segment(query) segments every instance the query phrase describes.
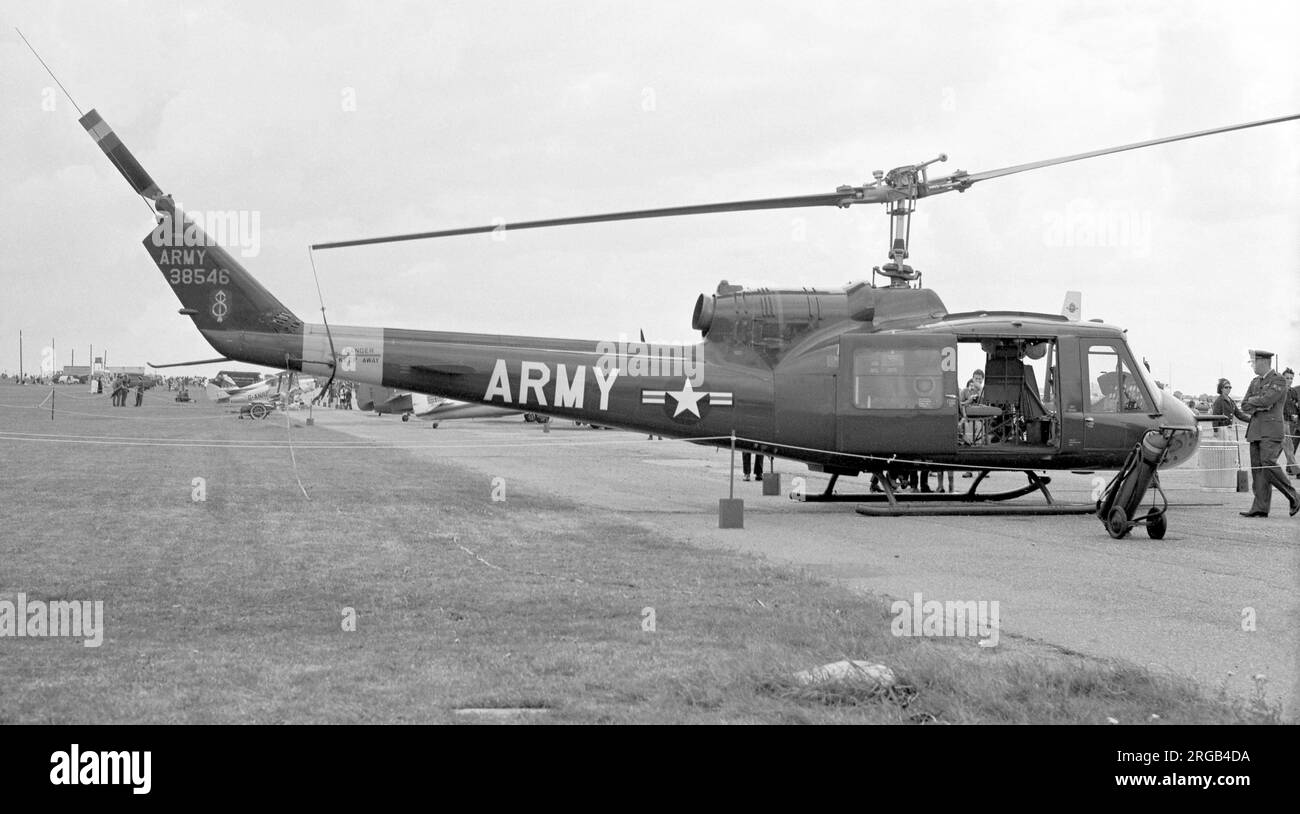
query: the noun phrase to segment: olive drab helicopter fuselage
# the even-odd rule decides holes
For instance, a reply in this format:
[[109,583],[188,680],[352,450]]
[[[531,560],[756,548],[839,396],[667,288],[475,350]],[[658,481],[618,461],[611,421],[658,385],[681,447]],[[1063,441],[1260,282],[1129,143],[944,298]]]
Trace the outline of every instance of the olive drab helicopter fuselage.
[[[1003,175],[1170,141],[1300,118],[1295,116],[1183,135],[976,174],[959,171],[936,181],[927,179],[928,163],[896,168],[859,187],[840,187],[834,193],[514,223],[511,230],[714,212],[883,203],[891,220],[889,262],[872,270],[887,284],[859,283],[840,290],[751,290],[725,285],[697,300],[691,320],[702,341],[692,345],[514,336],[313,324],[300,320],[176,207],[93,109],[80,121],[133,187],[153,205],[158,220],[143,244],[182,304],[182,310],[223,358],[620,428],[772,454],[836,475],[911,469],[1116,469],[1148,430],[1163,428],[1173,439],[1162,466],[1175,466],[1194,454],[1197,436],[1195,415],[1183,404],[1160,390],[1131,352],[1121,328],[1065,315],[997,311],[949,313],[935,291],[920,287],[920,273],[907,266],[910,215],[918,200]],[[313,250],[393,241],[492,232],[498,225],[315,245]],[[985,386],[978,400],[964,399],[961,371],[984,370]]]

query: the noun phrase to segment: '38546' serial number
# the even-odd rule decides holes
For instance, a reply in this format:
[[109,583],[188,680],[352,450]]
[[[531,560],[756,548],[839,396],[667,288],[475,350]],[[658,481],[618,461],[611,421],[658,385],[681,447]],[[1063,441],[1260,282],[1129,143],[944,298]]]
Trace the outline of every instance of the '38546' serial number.
[[170,284],[219,284],[224,285],[229,283],[229,272],[225,269],[183,268],[172,268],[169,273]]

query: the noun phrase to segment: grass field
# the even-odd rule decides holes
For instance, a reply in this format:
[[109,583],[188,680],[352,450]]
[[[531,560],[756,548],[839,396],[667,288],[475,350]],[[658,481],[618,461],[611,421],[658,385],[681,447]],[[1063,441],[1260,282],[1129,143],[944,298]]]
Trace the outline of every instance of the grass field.
[[[381,449],[279,414],[265,421],[242,421],[205,402],[178,406],[166,391],[147,393],[144,408],[118,408],[78,387],[57,387],[55,420],[48,413],[48,390],[0,383],[0,598],[103,600],[106,620],[103,646],[86,649],[78,639],[0,638],[0,723],[270,723],[512,721],[549,722],[945,722],[1250,722],[1276,719],[1268,709],[1203,696],[1188,682],[1070,655],[981,650],[973,640],[893,638],[887,601],[859,595],[743,555],[688,546],[593,506],[515,494],[494,502],[491,483],[452,462],[434,467],[399,449]],[[887,663],[900,683],[884,694],[846,683],[807,689],[791,680],[793,672],[847,657]],[[537,713],[458,714],[466,708],[531,709]],[[194,478],[203,478],[206,500],[194,501]],[[355,631],[344,630],[349,608],[355,613]]]

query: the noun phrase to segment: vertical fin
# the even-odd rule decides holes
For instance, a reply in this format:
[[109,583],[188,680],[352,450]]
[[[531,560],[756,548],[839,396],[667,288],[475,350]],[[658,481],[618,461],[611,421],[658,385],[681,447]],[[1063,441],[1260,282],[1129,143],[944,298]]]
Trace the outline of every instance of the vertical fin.
[[1081,318],[1081,292],[1077,291],[1067,291],[1065,297],[1061,311],[1061,314],[1071,321],[1078,322]]

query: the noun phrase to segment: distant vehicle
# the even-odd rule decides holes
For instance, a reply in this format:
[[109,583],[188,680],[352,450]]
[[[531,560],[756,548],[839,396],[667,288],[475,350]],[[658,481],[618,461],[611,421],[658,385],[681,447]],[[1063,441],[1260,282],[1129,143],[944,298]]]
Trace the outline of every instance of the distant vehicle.
[[427,397],[419,395],[420,405],[416,405],[416,397],[410,392],[375,385],[354,383],[352,387],[358,411],[373,412],[379,415],[395,414],[401,416],[402,421],[409,421],[411,415],[419,410],[428,409]]
[[239,418],[242,419],[247,416],[252,419],[265,419],[277,409],[275,403],[269,400],[261,399],[250,402],[241,404],[239,411]]
[[[520,411],[497,406],[448,400],[442,400],[442,402],[423,412],[417,413],[417,417],[432,420],[432,428],[437,428],[440,422],[446,420],[499,417],[514,415],[519,415]],[[551,417],[533,412],[523,412],[524,422],[545,424],[551,422]]]
[[205,389],[210,400],[216,403],[246,403],[256,400],[265,399],[274,392],[277,382],[273,377],[242,387],[234,386],[233,382],[219,375],[215,380],[208,383]]
[[316,392],[318,386],[315,378],[310,376],[299,376],[293,373],[282,373],[243,387],[238,387],[223,373],[208,382],[205,389],[210,400],[219,404],[236,404],[263,401],[273,404],[280,402],[291,405],[298,401],[309,398]]
[[[360,383],[353,386],[358,409],[362,411],[372,411],[380,415],[391,414],[401,415],[401,421],[409,421],[412,415],[418,418],[430,419],[435,429],[442,420],[520,415],[521,411],[487,405],[461,402],[375,385]],[[551,417],[532,412],[523,413],[525,422],[548,423]]]

